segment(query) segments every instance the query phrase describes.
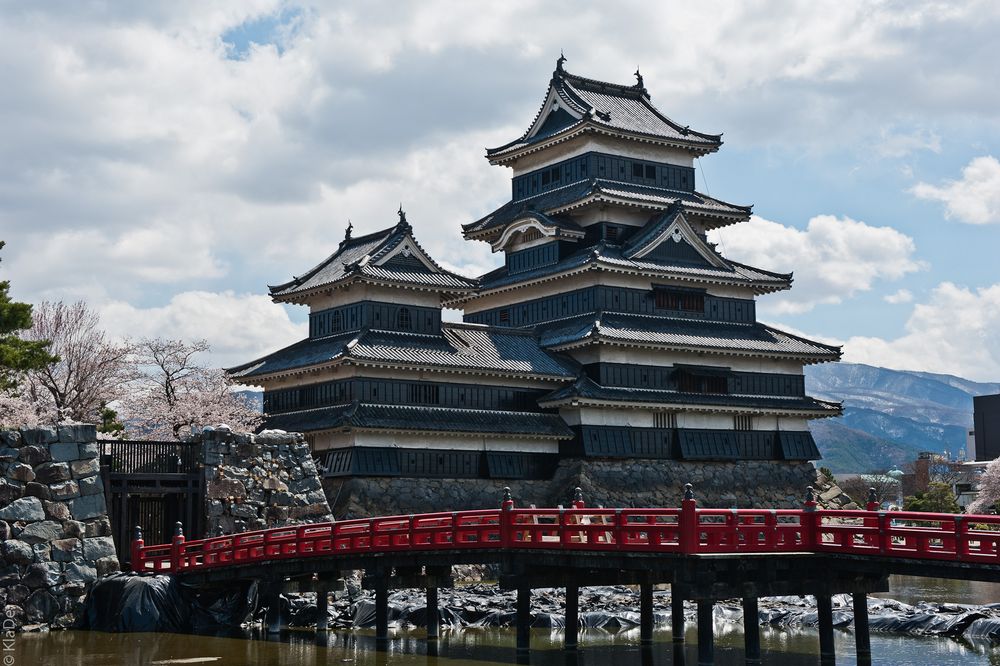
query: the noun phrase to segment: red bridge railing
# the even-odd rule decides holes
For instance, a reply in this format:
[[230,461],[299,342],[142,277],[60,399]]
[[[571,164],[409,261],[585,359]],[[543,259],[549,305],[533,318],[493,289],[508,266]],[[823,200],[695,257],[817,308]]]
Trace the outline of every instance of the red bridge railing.
[[868,510],[822,510],[809,498],[803,509],[781,510],[751,509],[698,509],[689,488],[680,508],[620,509],[586,508],[579,494],[572,508],[514,508],[508,493],[501,509],[451,512],[371,518],[270,529],[186,542],[179,526],[172,544],[145,546],[139,532],[131,548],[132,571],[144,573],[177,573],[276,560],[400,551],[425,552],[440,550],[518,550],[541,549],[699,554],[812,552],[955,561],[1000,565],[1000,516],[938,514],[918,512],[879,512],[871,501]]

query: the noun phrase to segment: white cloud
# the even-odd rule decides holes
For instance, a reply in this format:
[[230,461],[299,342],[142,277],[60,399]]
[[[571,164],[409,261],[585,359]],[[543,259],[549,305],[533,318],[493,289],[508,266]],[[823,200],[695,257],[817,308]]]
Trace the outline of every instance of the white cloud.
[[889,340],[875,337],[855,336],[846,341],[844,360],[897,369],[916,370],[953,374],[977,381],[997,381],[1000,377],[1000,284],[973,290],[946,281],[933,290],[928,302],[917,304],[906,324],[904,336]]
[[891,227],[875,227],[847,217],[820,215],[810,219],[804,231],[756,216],[748,222],[712,232],[711,237],[720,241],[720,247],[727,257],[768,270],[785,271],[794,266],[794,281],[792,290],[762,298],[759,307],[762,312],[776,314],[807,312],[819,304],[839,303],[859,292],[870,290],[877,280],[895,280],[924,267],[914,256],[915,246],[911,238]]
[[945,217],[969,224],[983,224],[1000,223],[1000,162],[992,156],[975,157],[962,171],[962,179],[955,181],[947,181],[942,187],[920,182],[910,190],[917,198],[945,202]]
[[891,304],[895,304],[908,303],[913,301],[914,297],[910,290],[903,288],[895,292],[882,297],[884,301]]
[[109,332],[120,337],[160,337],[190,340],[206,339],[212,347],[212,363],[221,366],[230,366],[244,363],[306,337],[308,325],[291,321],[283,307],[274,303],[265,295],[239,294],[229,291],[218,293],[199,291],[177,293],[165,306],[140,308],[121,301],[108,302],[98,307],[102,323]]
[[934,132],[924,129],[918,129],[911,132],[898,132],[891,128],[884,128],[880,134],[880,139],[876,145],[876,152],[883,157],[897,158],[906,156],[920,150],[926,150],[935,153],[941,153],[941,138]]

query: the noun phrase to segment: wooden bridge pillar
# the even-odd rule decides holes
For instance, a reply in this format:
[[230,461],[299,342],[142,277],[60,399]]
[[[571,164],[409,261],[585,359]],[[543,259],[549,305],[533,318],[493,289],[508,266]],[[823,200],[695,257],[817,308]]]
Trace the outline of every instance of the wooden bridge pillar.
[[516,649],[519,654],[527,654],[530,648],[530,635],[531,613],[530,603],[531,595],[531,589],[526,586],[520,586],[517,588],[516,611]]
[[685,638],[684,599],[674,585],[671,587],[671,623],[672,641],[675,643],[683,643]]
[[835,664],[835,653],[832,610],[832,600],[830,594],[816,594],[819,633],[820,643],[820,655],[821,663],[825,666]]
[[761,660],[760,633],[758,598],[754,596],[742,598],[742,602],[744,617],[744,627],[745,659],[747,664],[759,664]]
[[438,594],[438,588],[435,586],[426,588],[426,615],[427,637],[428,641],[437,641],[439,637],[440,625],[440,616]]
[[641,644],[650,645],[653,640],[653,587],[651,583],[640,583],[640,634]]
[[375,626],[376,650],[381,651],[386,650],[388,646],[388,573],[379,571],[375,576],[373,581],[374,585],[375,607]]
[[697,603],[698,659],[698,666],[712,666],[714,662],[714,625],[713,610],[714,600],[699,599]]
[[263,602],[266,606],[266,610],[264,619],[265,629],[268,634],[277,634],[288,627],[287,607],[282,603],[281,594],[283,587],[283,581],[277,581],[268,583],[263,586],[262,595]]
[[317,613],[316,632],[327,632],[329,625],[328,607],[329,599],[329,583],[321,577],[318,582],[316,590],[317,608]]
[[578,647],[579,624],[579,586],[574,584],[566,585],[565,592],[565,621],[564,648],[567,650],[574,650]]
[[869,620],[867,601],[867,595],[863,593],[853,593],[854,624],[856,651],[856,658],[858,666],[871,666],[871,654]]

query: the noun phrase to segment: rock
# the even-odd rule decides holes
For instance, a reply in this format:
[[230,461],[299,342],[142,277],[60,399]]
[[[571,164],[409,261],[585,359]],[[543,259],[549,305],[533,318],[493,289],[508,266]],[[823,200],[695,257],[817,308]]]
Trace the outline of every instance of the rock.
[[20,539],[29,543],[38,543],[49,542],[61,538],[63,535],[61,522],[46,520],[41,521],[28,524],[22,531],[19,536]]
[[833,486],[832,488],[821,494],[819,497],[821,501],[829,501],[841,495],[844,492],[837,486]]
[[85,520],[99,517],[106,514],[106,506],[105,499],[103,494],[95,494],[72,499],[69,503],[71,512],[75,520]]
[[116,557],[117,555],[113,539],[109,536],[103,536],[83,539],[83,549],[84,559],[90,562],[94,562],[105,557]]
[[112,536],[110,519],[106,516],[86,523],[85,536],[89,538],[107,536]]
[[61,424],[58,429],[58,437],[61,442],[94,442],[97,438],[96,425],[92,424],[73,423],[71,424]]
[[31,466],[35,466],[45,462],[51,461],[51,457],[47,448],[36,445],[23,446],[19,451],[19,457],[20,461]]
[[49,462],[36,466],[35,471],[37,481],[44,484],[51,484],[69,480],[72,478],[69,466],[66,462]]
[[45,500],[51,499],[51,491],[47,485],[36,482],[29,482],[24,489],[24,495],[35,497]]
[[47,542],[39,543],[32,545],[33,557],[33,562],[47,562],[52,561],[51,550],[50,544]]
[[236,518],[253,519],[258,516],[257,510],[255,507],[248,504],[234,504],[230,509],[230,514]]
[[58,440],[57,430],[53,427],[37,427],[28,429],[21,429],[21,436],[26,445],[44,445],[52,443]]
[[19,432],[15,430],[0,430],[0,445],[12,448],[18,448],[24,444],[23,440]]
[[0,463],[9,463],[19,459],[19,451],[12,447],[0,446]]
[[43,506],[47,517],[59,521],[65,521],[71,518],[68,506],[64,503],[58,502],[43,501]]
[[222,478],[223,479],[215,479],[209,482],[206,495],[210,499],[216,499],[227,500],[231,498],[239,500],[245,499],[247,494],[245,486],[240,482],[235,480]]
[[79,444],[79,460],[99,459],[100,455],[100,444],[96,442],[84,443]]
[[81,564],[72,563],[66,565],[64,574],[67,584],[82,583],[90,583],[98,578],[97,568]]
[[75,498],[80,496],[79,484],[75,481],[66,481],[59,483],[54,483],[49,486],[52,498],[58,500],[66,500]]
[[0,510],[0,520],[15,521],[37,521],[42,520],[46,517],[44,511],[41,501],[35,497],[24,497],[14,501]]
[[31,545],[21,540],[10,539],[0,543],[0,553],[7,564],[17,564],[26,566],[32,563],[34,559],[34,554]]
[[21,606],[30,594],[31,590],[26,586],[18,583],[19,584],[14,584],[7,588],[7,603]]
[[56,562],[50,562],[46,563],[35,563],[28,566],[21,582],[26,586],[33,589],[42,588],[49,588],[61,583],[63,577],[61,564]]
[[83,523],[75,520],[65,520],[63,523],[63,532],[67,538],[83,539],[85,535],[85,527]]
[[20,606],[12,605],[8,605],[4,607],[4,617],[11,620],[12,624],[16,630],[23,628],[26,622],[26,615],[24,611]]
[[24,608],[26,616],[29,621],[42,622],[51,621],[59,610],[58,600],[47,590],[39,589],[32,593],[24,603]]
[[100,471],[99,461],[95,458],[90,460],[79,460],[70,463],[71,470],[73,477],[78,479],[95,475]]
[[35,474],[31,466],[22,463],[18,463],[13,465],[8,469],[7,476],[18,481],[26,483],[35,480]]
[[117,557],[110,556],[108,557],[103,557],[96,561],[96,570],[99,577],[107,576],[120,571],[120,565]]
[[6,479],[0,479],[0,506],[8,505],[14,502],[23,496],[25,488],[18,482],[13,482]]
[[0,542],[6,541],[6,540],[11,538],[11,529],[9,524],[4,521],[0,521]]
[[53,461],[58,462],[67,462],[79,460],[79,448],[77,443],[72,442],[70,443],[55,443],[50,446],[50,454]]
[[101,493],[103,493],[103,485],[100,476],[96,475],[84,478],[78,480],[79,495],[91,495]]
[[51,550],[52,560],[60,562],[71,562],[78,561],[83,558],[84,554],[81,540],[77,538],[68,538],[64,539],[58,539],[51,542]]

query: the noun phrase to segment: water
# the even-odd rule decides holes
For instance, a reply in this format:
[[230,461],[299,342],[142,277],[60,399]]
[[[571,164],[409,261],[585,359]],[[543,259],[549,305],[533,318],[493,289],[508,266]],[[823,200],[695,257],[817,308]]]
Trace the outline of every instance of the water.
[[[433,644],[426,641],[422,630],[396,631],[386,653],[377,653],[371,631],[333,632],[321,638],[310,631],[291,631],[275,642],[257,635],[229,637],[162,634],[109,634],[75,631],[19,635],[14,640],[13,661],[6,660],[7,652],[0,653],[2,666],[182,666],[186,665],[227,666],[261,665],[296,666],[347,664],[358,666],[477,666],[516,663],[514,631],[467,629],[460,631],[443,631],[434,657]],[[683,659],[675,655],[669,629],[657,631],[652,649],[640,649],[638,629],[613,633],[594,630],[581,630],[581,649],[577,655],[563,653],[561,630],[533,630],[530,663],[535,666],[664,666],[668,664],[696,664],[696,633],[689,628]],[[977,646],[951,639],[872,634],[873,663],[885,666],[947,666],[1000,665],[1000,648]],[[920,600],[979,604],[1000,602],[1000,585],[894,576],[889,596],[911,604]],[[815,630],[761,630],[763,663],[790,666],[818,664],[818,636]],[[716,664],[724,666],[744,664],[740,624],[718,622],[716,626]],[[837,664],[854,665],[854,637],[850,631],[836,630]]]

